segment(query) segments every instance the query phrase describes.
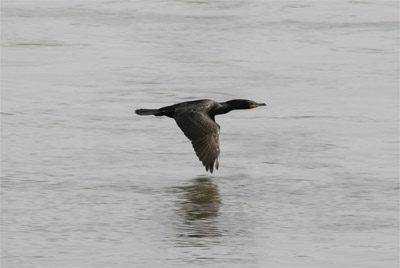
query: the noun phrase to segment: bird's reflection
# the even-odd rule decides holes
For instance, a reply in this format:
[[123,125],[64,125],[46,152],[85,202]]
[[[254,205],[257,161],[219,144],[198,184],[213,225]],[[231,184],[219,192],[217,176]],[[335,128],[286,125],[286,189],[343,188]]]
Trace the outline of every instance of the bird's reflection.
[[213,183],[209,177],[198,177],[193,180],[191,185],[179,187],[179,202],[178,206],[179,208],[178,212],[180,215],[179,236],[190,237],[210,237],[221,236],[217,226],[217,219],[219,215],[219,210],[221,203],[217,185]]

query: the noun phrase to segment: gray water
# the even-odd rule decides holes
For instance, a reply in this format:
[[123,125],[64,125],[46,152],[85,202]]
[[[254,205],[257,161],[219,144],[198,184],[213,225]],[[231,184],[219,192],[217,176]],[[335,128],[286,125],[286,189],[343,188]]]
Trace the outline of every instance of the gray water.
[[[399,267],[399,185],[398,181],[399,139],[398,109],[399,91],[399,5],[397,1],[280,1],[142,0],[130,1],[4,0],[2,4],[2,203],[2,267],[186,267],[272,267],[337,268]],[[189,142],[170,118],[140,117],[134,114],[135,108],[155,108],[202,97],[222,101],[238,98],[245,98],[268,103],[267,107],[232,112],[215,118],[221,126],[221,146],[220,169],[211,175],[204,170]]]

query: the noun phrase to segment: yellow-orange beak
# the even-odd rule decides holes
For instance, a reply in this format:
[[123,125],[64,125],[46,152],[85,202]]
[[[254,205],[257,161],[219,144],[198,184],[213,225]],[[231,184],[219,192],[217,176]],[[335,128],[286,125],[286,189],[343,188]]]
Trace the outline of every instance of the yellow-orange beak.
[[259,106],[266,106],[266,104],[264,103],[259,103],[255,102],[249,106],[251,107],[249,108],[255,108]]

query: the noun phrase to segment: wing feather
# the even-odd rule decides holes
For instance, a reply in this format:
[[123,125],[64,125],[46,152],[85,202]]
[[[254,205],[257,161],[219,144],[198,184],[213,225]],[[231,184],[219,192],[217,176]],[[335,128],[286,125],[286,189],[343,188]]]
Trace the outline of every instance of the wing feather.
[[201,112],[189,111],[191,112],[180,113],[175,115],[174,118],[178,125],[181,129],[185,135],[192,143],[192,145],[199,159],[205,167],[207,171],[213,172],[214,166],[218,169],[218,158],[220,153],[219,142],[219,127],[205,112]]

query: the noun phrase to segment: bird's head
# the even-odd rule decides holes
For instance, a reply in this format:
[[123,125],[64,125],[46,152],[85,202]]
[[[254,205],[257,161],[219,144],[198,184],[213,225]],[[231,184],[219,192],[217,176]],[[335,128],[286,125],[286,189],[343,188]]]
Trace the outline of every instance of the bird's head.
[[264,103],[259,103],[251,100],[241,99],[234,99],[236,100],[231,100],[227,102],[228,104],[232,106],[233,109],[250,109],[255,108],[261,106],[266,106],[266,104]]

